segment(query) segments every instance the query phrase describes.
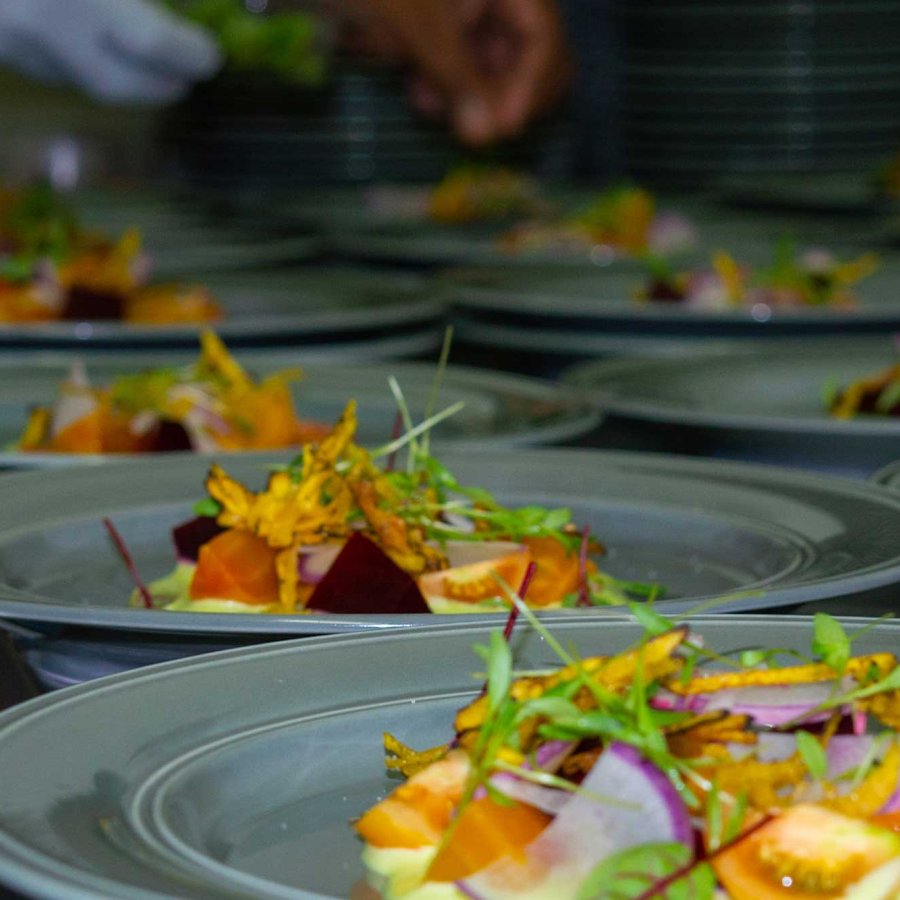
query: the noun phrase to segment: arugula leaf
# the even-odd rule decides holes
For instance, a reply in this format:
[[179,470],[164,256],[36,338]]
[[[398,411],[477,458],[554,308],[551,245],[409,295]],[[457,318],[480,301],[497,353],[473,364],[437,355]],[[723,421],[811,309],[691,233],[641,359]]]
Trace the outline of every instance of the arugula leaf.
[[214,499],[210,497],[206,497],[194,504],[193,510],[195,515],[203,517],[217,517],[222,510],[221,505]]
[[490,643],[488,647],[481,645],[476,645],[475,650],[487,663],[487,692],[489,708],[491,713],[495,712],[507,697],[512,680],[512,654],[509,644],[504,637],[502,631],[491,631],[490,636]]
[[629,601],[627,606],[638,623],[643,626],[647,633],[651,637],[666,633],[677,627],[675,623],[663,616],[655,612],[649,603],[640,603]]
[[[606,857],[590,873],[575,896],[575,900],[633,900],[638,897],[651,896],[666,900],[711,900],[715,890],[715,878],[708,864],[692,865],[693,857],[691,849],[679,843],[653,843],[625,849]],[[660,892],[651,893],[657,884]]]
[[828,764],[826,752],[820,741],[810,733],[802,730],[795,734],[797,749],[811,775],[817,780],[822,780],[827,776]]
[[838,673],[844,673],[849,660],[851,651],[850,641],[846,632],[841,624],[833,617],[826,613],[817,612],[814,617],[813,628],[812,651],[815,656]]

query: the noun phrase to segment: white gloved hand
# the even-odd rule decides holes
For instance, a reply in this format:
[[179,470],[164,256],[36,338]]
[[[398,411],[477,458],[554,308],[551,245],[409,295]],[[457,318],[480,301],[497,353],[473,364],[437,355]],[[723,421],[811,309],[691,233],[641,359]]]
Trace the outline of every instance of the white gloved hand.
[[185,22],[154,3],[143,0],[0,0],[0,62],[45,82],[76,85],[97,99],[113,102],[164,103],[178,99],[194,81],[212,75],[221,63],[221,56],[213,39],[203,30]]

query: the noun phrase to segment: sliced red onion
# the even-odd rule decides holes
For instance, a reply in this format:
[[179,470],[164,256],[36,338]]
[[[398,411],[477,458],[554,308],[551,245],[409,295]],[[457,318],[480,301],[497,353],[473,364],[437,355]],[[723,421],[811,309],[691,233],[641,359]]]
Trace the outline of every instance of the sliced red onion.
[[892,813],[900,811],[900,784],[898,787],[881,809],[880,812],[885,813]]
[[524,860],[501,859],[461,882],[462,890],[486,898],[542,898],[575,896],[581,884],[594,867],[607,856],[631,847],[653,842],[677,842],[692,846],[692,830],[688,812],[668,778],[629,745],[613,743],[604,751],[575,794],[542,833],[525,848]]
[[92,414],[97,407],[98,402],[91,389],[84,366],[80,360],[76,360],[73,364],[69,377],[62,385],[57,401],[53,409],[51,433],[55,436],[74,423]]
[[535,752],[535,762],[538,768],[546,772],[555,772],[575,746],[574,742],[558,740],[551,740],[542,744]]
[[506,796],[522,802],[551,815],[557,815],[561,810],[572,798],[571,792],[561,789],[547,787],[520,777],[512,773],[503,772],[493,775],[490,782]]
[[731,304],[728,292],[720,276],[713,270],[701,270],[690,275],[686,288],[686,303],[695,308],[714,310],[728,308]]
[[[805,716],[830,697],[835,687],[834,682],[822,682],[813,684],[797,685],[753,686],[729,689],[697,696],[705,701],[702,706],[703,711],[727,710],[733,713],[750,715],[756,724],[768,727],[779,726]],[[820,721],[830,715],[830,711],[811,715],[804,720],[808,722]]]
[[298,572],[302,581],[308,584],[319,584],[343,548],[343,543],[328,543],[320,545],[312,545],[302,548],[298,556]]
[[137,285],[142,285],[146,284],[150,277],[154,266],[153,256],[145,251],[141,251],[131,260],[129,268],[132,277]]
[[664,710],[702,712],[706,705],[706,698],[702,695],[678,695],[662,688],[651,700],[651,706],[657,709]]
[[817,247],[808,249],[801,254],[798,261],[801,268],[811,274],[827,275],[836,267],[836,261],[834,255],[826,249]]
[[648,234],[648,246],[651,251],[658,254],[669,255],[689,250],[697,245],[698,239],[697,232],[690,220],[682,214],[667,212],[662,212],[652,221]]

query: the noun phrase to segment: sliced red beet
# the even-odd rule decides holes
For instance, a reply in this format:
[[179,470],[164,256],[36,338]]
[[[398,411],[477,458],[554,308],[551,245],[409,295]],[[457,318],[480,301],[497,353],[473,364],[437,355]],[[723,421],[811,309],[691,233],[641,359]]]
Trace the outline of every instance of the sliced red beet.
[[397,613],[403,614],[426,613],[430,611],[413,578],[396,565],[374,542],[360,534],[354,534],[349,539],[323,578],[316,587],[307,604],[307,609],[339,614]]
[[123,318],[124,296],[113,292],[99,291],[75,285],[69,290],[61,318],[67,320],[90,321],[97,320],[119,320]]
[[170,420],[162,420],[158,425],[155,430],[153,451],[158,452],[171,452],[191,450],[192,446],[190,436],[181,424]]
[[199,516],[174,527],[172,531],[172,536],[177,556],[180,561],[197,561],[200,548],[205,544],[224,531],[225,529],[217,523],[215,517]]

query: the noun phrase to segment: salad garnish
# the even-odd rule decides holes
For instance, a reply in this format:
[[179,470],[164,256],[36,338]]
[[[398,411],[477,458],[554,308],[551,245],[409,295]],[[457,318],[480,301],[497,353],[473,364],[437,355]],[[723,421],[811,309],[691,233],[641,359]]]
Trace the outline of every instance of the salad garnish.
[[561,668],[516,673],[511,644],[497,631],[477,650],[486,663],[487,689],[456,714],[453,741],[417,752],[392,735],[385,735],[386,765],[407,779],[355,821],[372,880],[386,898],[462,897],[645,900],[652,898],[760,900],[829,898],[895,900],[900,894],[900,671],[895,654],[849,655],[853,639],[838,621],[822,613],[815,615],[811,653],[798,665],[782,652],[762,648],[749,666],[736,654],[724,657],[707,648],[686,622],[654,615],[668,630],[653,630],[616,656],[582,658],[565,647],[512,591],[509,598],[560,661]]
[[[573,522],[570,509],[536,506],[506,507],[484,488],[462,484],[430,451],[430,429],[460,408],[458,403],[414,424],[398,384],[392,383],[407,431],[382,447],[368,451],[356,444],[356,403],[350,400],[332,432],[308,444],[294,461],[271,472],[263,490],[252,491],[231,477],[221,465],[212,465],[206,480],[207,495],[196,509],[197,518],[174,531],[178,563],[173,573],[149,586],[156,606],[172,609],[287,613],[320,612],[507,612],[511,603],[493,579],[496,573],[518,587],[533,562],[535,569],[528,596],[530,605],[542,608],[623,604],[632,598],[658,595],[657,585],[620,581],[599,569],[591,556],[603,553],[603,547]],[[395,468],[391,462],[396,451],[405,450],[405,463]]]
[[682,271],[676,269],[664,259],[657,257],[648,260],[648,281],[635,295],[635,300],[680,303],[693,308],[714,310],[759,305],[781,308],[812,306],[854,307],[856,300],[852,287],[878,269],[878,255],[871,253],[840,263],[829,251],[814,248],[800,253],[791,239],[784,239],[776,245],[772,265],[764,268],[754,268],[724,251],[718,251],[713,256],[709,267]]
[[105,387],[92,387],[83,366],[76,363],[52,407],[34,408],[15,449],[26,452],[123,453],[193,450],[200,452],[275,449],[296,447],[328,433],[328,426],[298,419],[289,384],[302,376],[300,370],[286,370],[257,381],[241,367],[214,333],[206,330],[200,335],[201,351],[197,362],[181,368],[163,368],[118,377]]
[[893,364],[878,372],[855,380],[842,387],[838,381],[830,381],[824,387],[823,392],[825,404],[831,415],[839,419],[850,419],[862,414],[867,415],[896,416],[900,415],[900,364]]
[[500,165],[469,163],[453,167],[432,190],[428,199],[428,214],[431,219],[442,224],[463,224],[476,222],[499,221],[513,217],[529,216],[540,213],[548,204],[541,198],[539,186],[533,178],[514,169]]
[[658,211],[656,198],[643,188],[626,185],[613,187],[601,193],[579,210],[554,220],[546,216],[516,226],[501,238],[501,248],[509,252],[526,252],[531,250],[556,249],[578,252],[594,251],[608,254],[610,261],[617,257],[642,257],[648,254],[667,256],[688,250],[696,243],[697,237],[693,224],[681,214]]
[[212,322],[222,317],[222,310],[204,286],[177,284],[147,285],[153,263],[142,250],[140,233],[132,228],[116,238],[86,230],[79,222],[73,210],[48,186],[38,185],[27,190],[0,192],[0,323],[119,319],[134,323],[147,324]]

